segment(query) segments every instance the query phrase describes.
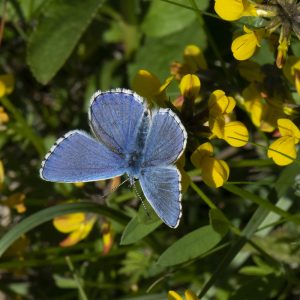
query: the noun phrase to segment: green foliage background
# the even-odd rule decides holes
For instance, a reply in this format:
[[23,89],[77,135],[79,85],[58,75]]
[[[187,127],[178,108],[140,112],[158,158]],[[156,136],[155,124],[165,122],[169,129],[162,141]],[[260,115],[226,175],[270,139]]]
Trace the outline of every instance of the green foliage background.
[[[9,212],[10,222],[0,227],[0,292],[13,299],[124,299],[147,300],[166,299],[168,290],[184,291],[189,288],[204,299],[299,299],[299,270],[300,256],[299,248],[300,218],[299,213],[299,161],[285,168],[276,167],[261,151],[256,152],[252,146],[229,155],[228,162],[231,168],[230,182],[220,189],[209,188],[199,181],[199,171],[194,169],[189,160],[194,145],[187,147],[185,168],[192,180],[189,188],[183,195],[183,217],[177,230],[168,228],[156,219],[149,220],[134,193],[126,184],[100,201],[100,205],[90,201],[109,191],[109,182],[86,184],[82,189],[73,185],[44,182],[39,177],[39,168],[44,155],[58,137],[70,130],[78,128],[88,131],[87,112],[90,97],[97,89],[104,90],[119,87],[131,87],[132,80],[139,68],[151,71],[162,81],[170,74],[169,65],[174,61],[182,61],[183,48],[189,44],[195,44],[203,49],[214,79],[209,85],[224,88],[228,94],[246,85],[237,74],[230,47],[233,32],[242,27],[242,23],[227,23],[217,18],[213,11],[213,1],[167,1],[43,0],[1,0],[0,4],[5,14],[5,28],[1,45],[0,65],[2,74],[14,73],[15,87],[13,93],[0,99],[11,120],[0,131],[1,158],[5,169],[5,182],[1,194],[1,201],[14,192],[24,192],[27,211],[21,215],[11,208]],[[97,213],[100,221],[110,220],[114,233],[114,243],[110,252],[104,256],[100,230],[97,223],[87,239],[70,248],[62,248],[57,245],[65,237],[53,228],[51,221],[54,217],[74,212]],[[252,60],[261,64],[274,63],[274,55],[267,45],[263,45]],[[29,243],[18,252],[10,248],[25,233]],[[178,85],[173,83],[168,89],[168,97],[174,99],[179,93]],[[294,41],[290,52],[299,57],[300,52],[299,41]],[[244,112],[240,111],[241,118],[254,133],[255,129]],[[222,64],[227,65],[228,75],[221,75]],[[1,219],[7,218],[3,204],[0,208]]]

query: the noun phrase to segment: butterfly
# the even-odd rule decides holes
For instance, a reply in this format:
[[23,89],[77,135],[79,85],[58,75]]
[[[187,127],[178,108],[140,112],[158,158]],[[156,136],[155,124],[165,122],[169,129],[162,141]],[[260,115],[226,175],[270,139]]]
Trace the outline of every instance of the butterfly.
[[162,109],[150,110],[143,98],[131,90],[123,89],[115,89],[105,92],[98,91],[92,96],[89,111],[89,123],[94,137],[81,130],[72,130],[57,140],[43,160],[40,171],[40,177],[45,180],[56,182],[86,182],[107,179],[127,174],[132,185],[137,178],[142,190],[149,203],[161,220],[172,229],[177,227],[181,217],[181,175],[175,164],[185,149],[187,138],[186,130],[177,115],[170,109]]

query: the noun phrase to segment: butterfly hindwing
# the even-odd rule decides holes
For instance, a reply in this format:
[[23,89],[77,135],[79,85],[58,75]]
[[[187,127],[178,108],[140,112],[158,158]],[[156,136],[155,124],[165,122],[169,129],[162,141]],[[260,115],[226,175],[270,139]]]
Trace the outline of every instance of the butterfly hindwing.
[[68,133],[57,141],[46,156],[42,164],[40,171],[40,177],[48,181],[61,182],[82,182],[93,181],[110,178],[124,174],[126,171],[126,164],[125,160],[102,144],[92,138],[87,134],[79,130],[75,130]]
[[138,128],[143,116],[145,109],[142,98],[133,92],[125,89],[119,89],[106,92],[97,92],[92,98],[89,114],[90,125],[95,135],[101,142],[114,151],[122,155],[129,154],[134,148],[138,132]]
[[141,170],[141,173],[139,178],[142,190],[147,199],[154,210],[164,223],[170,227],[175,228],[178,226],[181,215],[181,177],[180,173],[175,166],[161,166],[159,167],[152,167],[146,168]]

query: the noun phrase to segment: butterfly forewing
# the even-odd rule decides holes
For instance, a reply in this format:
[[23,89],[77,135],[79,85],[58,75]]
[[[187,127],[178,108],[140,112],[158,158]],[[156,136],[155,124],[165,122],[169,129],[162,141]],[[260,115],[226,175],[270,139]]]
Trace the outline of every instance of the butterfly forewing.
[[141,97],[131,91],[121,89],[123,90],[114,90],[102,93],[97,93],[93,96],[89,114],[90,125],[94,133],[99,140],[113,151],[122,155],[128,154],[133,151],[135,146],[138,130],[145,108]]
[[110,178],[124,174],[126,170],[127,165],[124,159],[103,145],[92,138],[87,134],[81,131],[76,130],[68,133],[57,141],[46,156],[42,164],[40,175],[45,180],[57,182],[82,182],[93,181]]

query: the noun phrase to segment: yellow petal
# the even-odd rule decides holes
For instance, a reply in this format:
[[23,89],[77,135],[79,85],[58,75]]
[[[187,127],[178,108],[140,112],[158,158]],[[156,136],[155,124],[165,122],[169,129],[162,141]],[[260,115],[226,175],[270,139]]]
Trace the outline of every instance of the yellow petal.
[[284,136],[275,141],[270,145],[267,153],[268,157],[273,159],[273,160],[277,165],[284,166],[292,163],[296,157],[296,152],[295,141],[294,137]]
[[204,181],[206,185],[217,188],[222,186],[228,180],[229,174],[229,168],[226,162],[225,161],[216,159],[212,157],[207,157],[204,161],[203,159],[201,163],[202,175],[203,181]]
[[252,32],[242,35],[234,39],[231,46],[231,50],[235,59],[240,60],[246,60],[253,56],[254,53],[259,43],[256,35],[252,30]]
[[209,117],[209,127],[214,136],[215,136],[220,139],[223,139],[224,137],[225,119],[223,115],[219,115],[215,116],[213,115]]
[[300,138],[300,132],[298,128],[291,120],[282,118],[277,120],[278,128],[282,136],[287,136],[294,137],[296,140],[296,142],[297,144]]
[[137,74],[135,76],[132,83],[132,87],[134,91],[135,91],[141,96],[148,99],[151,99],[160,92],[159,91],[161,85],[160,81],[155,75],[150,72],[146,70],[139,70]]
[[60,246],[63,247],[68,247],[76,244],[80,241],[86,238],[92,229],[94,224],[96,220],[96,217],[92,217],[82,223],[81,224],[79,228],[71,233],[66,239],[61,242],[60,241]]
[[198,300],[198,296],[197,298],[196,294],[189,290],[186,290],[185,292],[185,296],[186,300]]
[[[3,123],[7,123],[9,121],[9,117],[7,113],[5,112],[3,107],[0,107],[0,124]],[[0,91],[0,94],[2,92]],[[1,91],[1,88],[0,86],[0,88]],[[0,85],[1,86],[1,84]]]
[[108,254],[113,244],[113,236],[111,228],[110,223],[106,222],[101,225],[102,236],[103,246],[103,252],[102,250],[103,255],[104,255]]
[[211,143],[209,142],[207,142],[202,144],[192,153],[191,157],[191,161],[194,166],[198,168],[201,168],[201,163],[204,157],[205,158],[211,156],[213,152],[213,147]]
[[236,104],[236,102],[233,98],[229,96],[229,97],[226,96],[224,91],[220,90],[214,90],[216,91],[212,92],[209,98],[208,105],[210,114],[217,115],[221,114],[230,113],[232,112]]
[[202,49],[195,45],[189,45],[185,47],[184,52],[184,61],[191,73],[195,73],[197,70],[201,69],[206,70],[207,68],[207,63],[203,54],[203,53]]
[[171,290],[171,291],[168,292],[168,300],[182,300],[182,297],[176,292]]
[[277,51],[276,64],[278,68],[283,68],[284,65],[286,60],[288,48],[289,48],[289,40],[287,38],[283,38],[283,40],[279,43]]
[[242,0],[215,0],[215,4],[214,8],[217,14],[223,19],[229,21],[233,21],[237,20],[243,16],[244,10],[245,9],[244,4]]
[[224,128],[224,135],[223,139],[229,144],[234,147],[241,147],[247,144],[248,143],[249,135],[248,131],[245,125],[242,123],[238,121],[234,121],[226,124]]
[[200,89],[201,84],[198,76],[191,74],[187,74],[181,79],[179,87],[182,95],[186,98],[190,99],[194,99],[198,96]]
[[159,89],[158,94],[160,94],[164,93],[166,89],[172,82],[174,78],[174,76],[169,76],[169,78],[168,76],[162,85],[161,85]]
[[255,83],[252,83],[249,85],[243,90],[242,95],[245,101],[244,103],[246,111],[250,114],[251,119],[253,123],[256,127],[260,127],[263,114],[264,106],[261,99],[261,96],[257,88]]
[[71,232],[80,228],[81,224],[85,221],[86,215],[83,213],[73,213],[75,214],[70,214],[54,218],[53,223],[54,227],[59,231],[63,233],[67,233]]

